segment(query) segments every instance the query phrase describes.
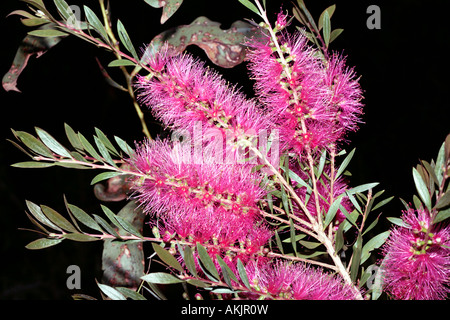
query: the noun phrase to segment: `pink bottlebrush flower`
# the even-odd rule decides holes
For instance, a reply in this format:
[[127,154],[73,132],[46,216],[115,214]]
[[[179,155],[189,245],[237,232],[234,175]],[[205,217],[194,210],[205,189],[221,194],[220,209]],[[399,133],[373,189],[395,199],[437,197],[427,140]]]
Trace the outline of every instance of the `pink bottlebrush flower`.
[[332,94],[330,101],[331,107],[335,115],[334,124],[334,129],[339,140],[342,139],[347,131],[356,131],[362,112],[362,92],[360,85],[353,69],[346,67],[344,58],[336,54],[333,54],[327,64],[325,82],[331,90]]
[[[255,223],[259,218],[258,200],[264,195],[264,190],[259,187],[258,175],[251,172],[248,167],[234,164],[203,164],[187,163],[182,161],[183,151],[179,144],[171,144],[166,141],[147,141],[137,146],[135,153],[128,162],[144,177],[137,178],[134,183],[135,197],[141,204],[146,212],[155,213],[163,224],[166,231],[170,234],[175,233],[182,238],[186,238],[203,243],[215,239],[224,245],[233,245],[237,242],[245,242],[249,239],[261,236],[266,242],[270,235],[265,229],[253,227]],[[196,154],[190,155],[195,158]]]
[[402,300],[432,300],[445,299],[450,291],[450,232],[447,226],[433,225],[429,213],[425,210],[419,210],[409,209],[403,213],[402,219],[406,226],[396,226],[392,231],[383,248],[384,259],[381,266],[385,291],[395,299]]
[[334,276],[325,272],[320,268],[314,268],[301,263],[294,264],[289,262],[278,260],[272,260],[266,261],[262,260],[259,262],[252,262],[246,265],[246,269],[249,281],[253,288],[263,294],[268,294],[270,298],[277,299],[312,300],[347,300],[356,299],[356,296],[351,287],[345,284],[338,276]]
[[278,48],[271,38],[266,36],[266,41],[252,41],[247,44],[251,49],[248,55],[250,73],[255,82],[255,90],[261,101],[267,108],[271,117],[274,121],[276,127],[280,129],[280,134],[283,150],[289,150],[301,155],[306,148],[324,148],[343,139],[346,132],[356,130],[362,111],[362,96],[360,88],[353,71],[345,66],[345,59],[334,54],[328,62],[320,56],[319,52],[308,45],[308,40],[301,32],[292,36],[285,32],[279,32],[277,36]]
[[160,73],[150,78],[139,76],[136,85],[139,90],[139,100],[152,109],[155,116],[162,121],[164,125],[175,130],[188,130],[190,133],[197,123],[201,123],[204,131],[212,128],[218,129],[223,133],[223,137],[231,135],[236,141],[248,139],[248,133],[255,135],[261,130],[268,128],[268,120],[262,114],[255,102],[251,100],[247,100],[243,94],[235,88],[228,85],[216,71],[205,67],[204,63],[187,54],[170,57],[166,59],[164,67]]

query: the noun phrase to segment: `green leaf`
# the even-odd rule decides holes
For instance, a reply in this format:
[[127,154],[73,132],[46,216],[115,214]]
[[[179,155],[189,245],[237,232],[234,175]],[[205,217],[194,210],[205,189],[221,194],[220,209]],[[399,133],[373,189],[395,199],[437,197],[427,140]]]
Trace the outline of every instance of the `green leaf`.
[[327,213],[326,214],[324,224],[324,231],[333,220],[338,210],[342,199],[342,195],[335,199],[329,208]]
[[111,61],[108,65],[108,67],[113,67],[130,66],[136,66],[136,63],[127,59],[118,59]]
[[110,286],[98,283],[97,284],[98,286],[104,294],[113,300],[126,300],[125,296],[120,292],[114,288]]
[[137,237],[142,238],[144,238],[143,237],[139,231],[129,222],[123,218],[117,215],[115,217],[116,220],[124,230]]
[[62,229],[57,226],[50,220],[44,214],[39,206],[30,201],[26,200],[26,203],[27,207],[32,215],[40,222],[45,225],[53,229],[58,231],[62,231]]
[[32,135],[26,132],[20,131],[15,132],[13,129],[13,131],[14,135],[20,139],[29,149],[40,155],[52,158],[54,157],[52,153],[49,148],[44,145],[41,141]]
[[330,35],[330,39],[329,42],[331,43],[345,30],[341,28],[339,28],[334,30],[333,30]]
[[133,152],[133,149],[122,139],[116,136],[114,136],[116,142],[122,151],[129,156],[131,156]]
[[103,162],[102,158],[100,156],[88,140],[80,133],[78,133],[78,136],[84,148],[90,156],[91,156],[95,159],[101,162]]
[[39,137],[44,144],[51,150],[55,153],[61,156],[68,158],[72,158],[71,154],[54,138],[49,134],[45,131],[41,129],[36,127],[35,129]]
[[318,32],[318,29],[316,24],[312,16],[306,7],[303,1],[303,0],[299,1],[297,1],[302,12],[307,20],[307,22],[309,25],[310,30],[313,31]]
[[196,279],[188,279],[186,282],[194,286],[204,288],[208,288],[210,285],[200,280]]
[[413,168],[413,177],[415,185],[419,195],[426,207],[430,210],[431,210],[431,198],[428,189],[419,172],[418,172],[416,168]]
[[335,251],[338,253],[343,247],[344,243],[343,230],[345,225],[343,224],[345,223],[341,223],[338,228],[336,232],[335,241]]
[[115,289],[125,296],[125,297],[129,298],[133,300],[147,300],[146,298],[139,293],[126,287],[116,287]]
[[42,162],[37,162],[29,161],[27,162],[21,162],[10,165],[13,167],[22,168],[47,168],[55,165],[54,163]]
[[339,167],[339,168],[335,176],[335,181],[336,181],[338,177],[342,174],[347,167],[351,160],[354,154],[356,149],[353,149],[346,157],[343,161]]
[[300,242],[299,240],[300,244],[309,249],[314,249],[321,245],[321,243],[308,241],[301,240]]
[[103,211],[108,218],[114,226],[118,228],[119,229],[123,229],[118,221],[117,222],[116,216],[109,208],[103,205],[101,205],[101,207]]
[[83,7],[85,12],[86,18],[90,26],[92,26],[97,33],[102,36],[102,38],[108,42],[110,42],[109,41],[105,27],[103,25],[100,20],[94,12],[88,7],[84,5]]
[[255,13],[259,16],[260,16],[260,14],[258,8],[252,3],[248,0],[239,0],[240,3],[250,10]]
[[95,220],[107,233],[112,235],[115,237],[120,239],[120,237],[116,231],[101,217],[97,215],[93,214],[93,216]]
[[357,277],[359,270],[360,263],[361,259],[362,249],[362,238],[361,234],[359,234],[355,243],[353,246],[353,250],[352,261],[350,269],[350,276],[353,282],[354,281],[355,281]]
[[77,231],[75,227],[66,219],[63,216],[53,209],[47,206],[43,205],[40,205],[41,209],[44,215],[56,225],[61,228],[67,231],[77,233]]
[[96,128],[95,127],[95,131],[98,138],[111,153],[117,156],[119,156],[119,153],[108,138],[107,137],[100,129]]
[[324,17],[326,13],[328,16],[328,21],[332,17],[335,11],[336,7],[336,5],[331,5],[333,6],[330,6],[322,12],[319,18],[318,23],[318,27],[320,31],[324,25]]
[[47,19],[39,18],[33,18],[29,19],[21,19],[21,23],[26,26],[29,27],[33,27],[38,26],[49,23]]
[[371,211],[373,211],[377,209],[390,202],[394,197],[395,196],[392,196],[388,198],[381,201],[374,206]]
[[294,172],[291,170],[290,169],[288,174],[290,178],[291,179],[299,184],[300,186],[305,187],[306,187],[308,192],[309,191],[311,190],[311,187],[302,179]]
[[249,289],[250,289],[250,286],[248,278],[247,273],[244,266],[243,266],[242,262],[239,257],[238,259],[237,266],[237,271],[238,269],[239,276],[244,285]]
[[68,124],[64,123],[65,131],[67,137],[72,146],[76,149],[83,152],[84,148],[78,136],[75,132]]
[[64,32],[58,30],[52,29],[41,29],[37,30],[34,30],[27,33],[28,35],[38,37],[48,37],[46,38],[52,37],[56,37],[67,36],[68,34]]
[[65,20],[68,20],[72,15],[72,11],[67,3],[63,0],[54,0],[54,2],[58,10],[58,11]]
[[121,172],[104,172],[95,176],[91,182],[91,185],[94,185],[99,182],[105,180],[121,175],[125,174]]
[[[223,277],[226,284],[231,288],[232,288],[231,277],[231,275],[235,276],[234,275],[231,270],[226,264],[221,257],[217,254],[216,257],[221,268]],[[237,281],[236,279],[235,281]]]
[[290,225],[290,235],[291,243],[295,254],[296,252],[297,254],[297,244],[295,239],[296,239],[294,224],[292,220],[293,219],[289,219]]
[[367,183],[369,184],[365,184],[349,189],[351,190],[346,191],[348,195],[349,194],[354,194],[359,192],[360,193],[364,192],[370,189],[372,189],[378,185],[380,183]]
[[187,245],[184,249],[184,261],[190,273],[196,277],[198,276],[197,273],[196,269],[195,262],[193,255],[192,249],[188,246]]
[[114,167],[118,167],[117,166],[113,160],[107,148],[106,147],[98,137],[94,136],[94,140],[99,152],[103,158],[108,164]]
[[322,22],[323,22],[323,35],[326,46],[328,47],[330,42],[331,27],[330,16],[328,12],[329,11],[325,11]]
[[448,209],[440,211],[438,213],[433,221],[433,224],[438,223],[445,220],[450,217],[450,208],[448,208]]
[[409,228],[410,226],[400,218],[394,217],[387,217],[387,220],[395,225],[402,227],[404,227]]
[[166,263],[169,266],[181,272],[183,272],[184,271],[182,267],[175,257],[166,250],[159,245],[155,243],[151,243],[154,250],[162,261]]
[[28,248],[26,249],[34,250],[47,248],[55,245],[58,244],[64,240],[62,239],[54,239],[42,238],[33,241],[24,247]]
[[154,272],[156,273],[152,273],[142,276],[141,279],[145,281],[150,283],[161,284],[170,284],[181,283],[185,281],[181,280],[174,276],[170,274],[161,272]]
[[117,25],[117,29],[119,37],[122,43],[125,47],[132,55],[136,60],[139,60],[139,58],[134,47],[128,34],[124,26],[120,20],[118,20]]
[[70,211],[75,218],[86,226],[94,230],[98,231],[103,232],[103,231],[95,220],[92,218],[84,211],[75,205],[69,204],[67,206]]
[[206,249],[199,243],[197,243],[197,250],[200,260],[203,264],[206,269],[216,280],[220,279],[219,275],[214,263],[208,253]]
[[316,176],[317,178],[317,180],[319,180],[324,168],[326,159],[326,150],[323,150],[323,151],[320,158],[319,163],[319,164]]
[[360,264],[362,265],[370,256],[370,252],[382,246],[385,242],[389,236],[390,232],[391,231],[386,231],[382,233],[381,233],[376,236],[372,238],[366,243],[362,249],[361,258]]
[[275,230],[275,238],[277,246],[281,253],[284,254],[284,252],[283,248],[282,243],[278,234],[277,230]]
[[447,191],[439,200],[434,208],[441,209],[449,205],[450,203],[450,191]]

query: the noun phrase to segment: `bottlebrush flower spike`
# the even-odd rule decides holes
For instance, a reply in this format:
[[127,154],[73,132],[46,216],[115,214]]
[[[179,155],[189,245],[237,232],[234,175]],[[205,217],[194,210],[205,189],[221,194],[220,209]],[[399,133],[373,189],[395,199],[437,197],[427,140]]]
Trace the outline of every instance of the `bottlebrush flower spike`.
[[314,300],[350,300],[357,298],[351,287],[343,283],[342,279],[325,272],[320,268],[309,267],[304,264],[300,263],[293,264],[285,261],[269,261],[261,260],[258,262],[252,262],[247,265],[246,269],[250,283],[255,289],[261,293],[270,295],[270,298],[277,299]]
[[[301,155],[306,148],[323,148],[342,140],[346,132],[357,129],[356,125],[362,113],[361,90],[352,69],[345,68],[345,59],[337,55],[333,55],[328,62],[320,56],[319,52],[307,44],[307,39],[301,32],[291,35],[285,31],[280,32],[275,27],[276,41],[266,34],[266,41],[248,41],[250,51],[248,55],[250,73],[255,81],[255,90],[263,104],[268,108],[269,112],[280,132],[283,150],[289,150]],[[286,18],[278,16],[282,21]]]
[[265,227],[257,228],[253,225],[260,220],[259,214],[258,201],[264,194],[264,190],[258,186],[259,182],[257,174],[251,173],[247,166],[232,164],[196,164],[195,154],[191,154],[191,162],[184,162],[184,151],[180,144],[172,144],[166,141],[147,141],[137,146],[135,152],[129,161],[136,171],[144,175],[134,181],[135,197],[141,204],[146,212],[156,214],[164,226],[163,234],[166,230],[170,234],[176,233],[178,237],[201,243],[215,239],[224,246],[232,246],[239,242],[245,243],[248,238],[263,239],[254,244],[258,247],[270,237],[270,233]]
[[334,124],[334,128],[337,140],[343,139],[347,131],[356,131],[362,115],[362,92],[360,85],[353,69],[346,67],[345,62],[345,58],[337,54],[333,54],[327,64],[325,82],[331,90],[332,94],[330,101],[331,107],[335,115]]
[[190,132],[199,121],[205,130],[212,128],[221,130],[224,138],[231,135],[235,141],[249,139],[248,135],[256,136],[259,131],[268,128],[268,120],[262,114],[255,102],[251,100],[247,100],[243,94],[235,88],[228,85],[216,71],[205,67],[204,63],[195,59],[189,54],[168,57],[163,68],[151,78],[138,76],[136,85],[139,90],[139,100],[152,109],[155,116],[162,121],[164,125],[175,130],[186,130]]
[[387,241],[383,247],[384,258],[381,269],[385,291],[395,299],[404,300],[431,300],[446,299],[450,290],[450,232],[447,226],[431,225],[431,218],[427,211],[410,209],[403,213],[402,219],[406,226],[398,226],[393,229]]

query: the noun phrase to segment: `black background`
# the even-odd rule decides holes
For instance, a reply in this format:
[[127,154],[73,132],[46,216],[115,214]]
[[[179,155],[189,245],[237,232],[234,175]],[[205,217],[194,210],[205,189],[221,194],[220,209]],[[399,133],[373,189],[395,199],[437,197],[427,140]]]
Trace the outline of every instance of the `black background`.
[[[82,291],[76,291],[98,296],[94,278],[101,279],[101,242],[83,244],[66,241],[55,247],[37,251],[29,251],[23,247],[38,236],[17,228],[34,228],[25,215],[25,200],[47,205],[64,213],[63,194],[72,203],[91,213],[100,213],[99,201],[94,197],[90,182],[95,173],[60,168],[38,169],[20,169],[9,167],[12,163],[26,161],[27,157],[5,139],[14,139],[10,129],[34,132],[34,127],[40,127],[65,144],[64,122],[91,138],[96,126],[111,137],[117,135],[132,144],[143,138],[139,122],[128,95],[109,86],[104,80],[95,61],[96,56],[105,64],[113,59],[111,55],[77,38],[69,37],[38,59],[32,58],[17,84],[22,93],[0,91],[0,246],[1,250],[0,299],[69,299],[74,292],[66,288],[66,268],[72,264],[80,266],[82,273]],[[305,1],[316,20],[324,8],[337,3],[337,8],[332,20],[332,28],[344,28],[344,32],[332,45],[332,49],[348,54],[348,62],[361,77],[361,85],[365,92],[364,123],[358,132],[348,136],[351,141],[347,149],[356,148],[356,153],[350,167],[352,185],[373,182],[381,182],[377,190],[386,189],[385,196],[396,196],[395,200],[385,207],[383,216],[400,216],[402,207],[399,197],[411,202],[414,191],[411,169],[419,159],[430,160],[436,157],[439,147],[450,132],[448,95],[450,82],[449,76],[448,51],[450,39],[446,1],[345,1],[341,0],[329,1]],[[161,10],[150,7],[143,1],[117,1],[111,0],[113,20],[120,18],[137,47],[148,43],[154,36],[170,27],[190,23],[197,17],[202,15],[221,23],[225,30],[234,20],[257,17],[236,1],[185,0],[178,12],[162,26],[159,22]],[[23,2],[8,0],[0,4],[0,27],[1,33],[0,76],[8,71],[18,46],[29,29],[21,24],[17,16],[5,17],[12,10],[27,8]],[[229,70],[216,67],[230,82],[239,84],[251,96],[252,90],[244,64]],[[367,7],[376,3],[381,9],[381,30],[370,30],[366,27]],[[277,1],[267,0],[273,20],[282,3],[285,9],[291,9],[290,1]],[[146,116],[154,136],[162,131],[147,112]],[[97,1],[85,1],[95,12],[99,13]],[[191,52],[206,59],[201,49],[189,48]],[[112,72],[120,83],[121,74]],[[380,231],[388,225],[380,224]],[[52,10],[51,1],[45,1]],[[114,210],[118,204],[110,204]]]

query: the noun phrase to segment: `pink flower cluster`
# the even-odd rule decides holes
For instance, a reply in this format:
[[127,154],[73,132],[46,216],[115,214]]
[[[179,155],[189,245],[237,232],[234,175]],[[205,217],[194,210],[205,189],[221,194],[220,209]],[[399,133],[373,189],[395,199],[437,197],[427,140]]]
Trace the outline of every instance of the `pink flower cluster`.
[[271,118],[280,131],[283,149],[302,155],[307,147],[310,150],[326,148],[331,144],[344,140],[347,132],[356,130],[362,114],[362,92],[354,71],[345,65],[345,58],[334,53],[327,61],[319,51],[307,45],[308,40],[301,32],[293,36],[283,30],[277,33],[278,44],[274,43],[273,39],[267,35],[265,41],[253,41],[248,44],[252,49],[248,56],[251,75],[256,80],[255,89],[262,103],[266,106]]
[[432,300],[445,299],[450,291],[450,232],[448,227],[433,225],[429,213],[425,210],[416,210],[410,209],[403,213],[402,219],[405,225],[394,228],[383,248],[384,258],[382,265],[383,279],[385,289],[393,298],[403,300]]
[[257,203],[263,195],[263,189],[258,186],[258,176],[243,166],[238,165],[204,164],[186,163],[181,160],[183,149],[167,141],[147,141],[138,146],[129,163],[143,176],[135,181],[136,198],[140,201],[146,212],[155,213],[159,219],[160,232],[166,242],[172,238],[183,239],[195,243],[216,243],[224,249],[236,246],[244,246],[250,255],[258,250],[271,238],[271,233],[263,223],[256,225],[260,218]]
[[[249,69],[256,82],[255,87],[259,100],[251,100],[226,82],[215,72],[188,54],[172,55],[164,48],[147,56],[147,63],[154,72],[148,76],[138,76],[136,85],[140,102],[151,108],[153,113],[167,128],[193,133],[200,123],[203,136],[213,128],[226,138],[226,148],[233,150],[253,144],[262,130],[279,130],[283,143],[282,151],[293,151],[300,156],[306,149],[323,148],[342,139],[347,131],[354,130],[361,114],[361,91],[352,70],[346,69],[344,59],[336,56],[327,61],[317,58],[317,51],[308,47],[306,38],[300,33],[293,37],[284,32],[279,35],[282,53],[281,57],[271,39],[250,43]],[[348,299],[356,296],[337,278],[331,276],[319,269],[308,268],[301,264],[291,264],[276,262],[265,257],[262,249],[272,237],[272,232],[260,214],[259,202],[267,192],[267,187],[261,184],[264,170],[252,172],[253,163],[224,163],[210,160],[211,152],[199,153],[176,142],[155,140],[142,142],[129,161],[139,174],[134,183],[135,196],[147,212],[156,214],[156,225],[164,241],[181,240],[194,244],[202,243],[215,263],[217,253],[236,272],[238,258],[243,261],[254,287],[274,297],[301,299]],[[335,183],[333,196],[344,192],[346,185],[340,179]],[[280,14],[276,24],[279,31],[286,26],[286,17]],[[318,191],[327,200],[331,191],[327,185]],[[315,212],[315,203],[309,201],[308,208]],[[336,220],[343,221],[343,215],[338,212]],[[203,139],[194,142],[209,146]],[[328,210],[326,200],[321,210]],[[299,195],[305,198],[306,191],[302,190]]]
[[266,264],[257,262],[252,262],[247,265],[246,270],[251,284],[257,291],[270,296],[274,299],[316,300],[352,300],[356,298],[355,294],[351,287],[343,283],[340,277],[331,275],[324,272],[319,268],[313,268],[301,263],[294,264],[283,261],[276,261],[270,264]]
[[151,78],[139,76],[137,86],[140,92],[139,96],[140,102],[151,108],[156,118],[162,121],[165,126],[178,131],[186,130],[191,132],[197,123],[201,123],[204,131],[211,129],[219,130],[224,137],[231,137],[231,141],[236,143],[242,139],[245,140],[256,137],[259,131],[269,127],[267,117],[263,116],[262,112],[253,100],[248,100],[241,92],[227,84],[217,72],[206,67],[204,63],[187,54],[171,56],[166,50],[162,50],[149,58],[150,66],[158,72]]

